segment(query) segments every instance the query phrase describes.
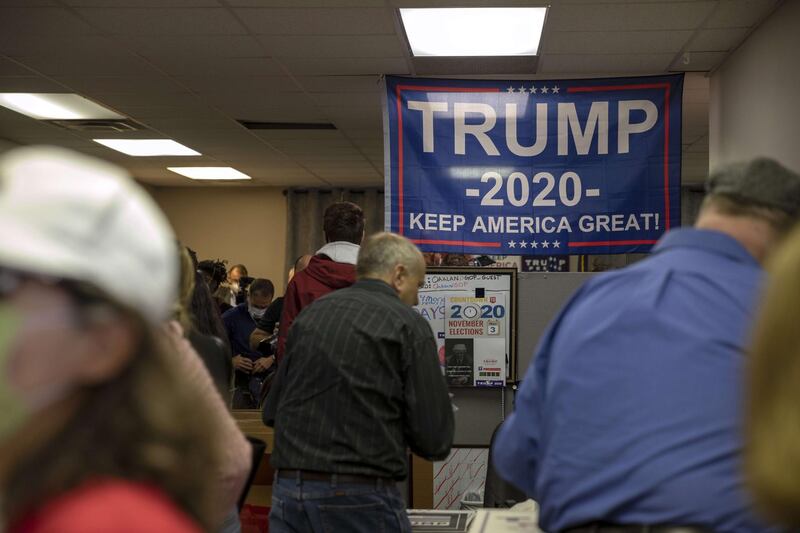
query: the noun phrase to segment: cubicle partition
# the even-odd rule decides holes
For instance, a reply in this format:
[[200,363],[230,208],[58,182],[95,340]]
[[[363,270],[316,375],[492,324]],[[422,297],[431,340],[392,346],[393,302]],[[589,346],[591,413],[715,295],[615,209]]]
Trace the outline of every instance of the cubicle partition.
[[[442,495],[449,484],[458,484],[459,468],[463,469],[463,483],[455,487],[449,499],[451,508],[459,504],[453,500],[469,485],[479,483],[482,474],[485,478],[485,464],[488,454],[483,449],[488,448],[492,432],[513,409],[515,384],[510,383],[505,389],[453,388],[454,403],[457,407],[454,443],[454,449],[471,449],[472,453],[460,453],[461,457],[471,458],[484,464],[476,464],[472,467],[464,462],[447,467],[418,459],[413,462],[411,504],[414,508],[433,508],[449,505]],[[516,333],[517,375],[521,381],[532,361],[537,343],[548,325],[579,287],[594,274],[590,273],[519,273],[517,279],[517,316]]]

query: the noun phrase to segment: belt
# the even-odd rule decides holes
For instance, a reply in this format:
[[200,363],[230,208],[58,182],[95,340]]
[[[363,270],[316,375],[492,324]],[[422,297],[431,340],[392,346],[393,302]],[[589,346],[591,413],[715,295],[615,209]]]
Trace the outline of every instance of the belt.
[[384,477],[347,474],[338,474],[299,470],[280,469],[277,474],[279,478],[286,479],[299,479],[302,481],[324,481],[332,483],[376,484],[380,482],[384,484],[394,484],[394,478]]
[[711,530],[696,526],[661,525],[621,524],[600,522],[582,525],[578,527],[570,528],[563,530],[563,533],[711,533]]

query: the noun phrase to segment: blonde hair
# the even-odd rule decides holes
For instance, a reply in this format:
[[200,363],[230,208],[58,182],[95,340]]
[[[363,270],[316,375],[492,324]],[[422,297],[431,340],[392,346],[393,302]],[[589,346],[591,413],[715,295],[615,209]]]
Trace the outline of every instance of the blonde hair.
[[179,245],[180,267],[179,294],[175,306],[175,318],[181,325],[184,331],[188,333],[193,327],[190,308],[192,297],[195,287],[195,266],[185,246]]
[[13,522],[32,508],[88,481],[112,479],[124,479],[157,487],[207,531],[213,531],[219,519],[215,505],[219,496],[213,473],[222,468],[223,456],[216,437],[221,430],[196,408],[201,399],[193,383],[187,382],[174,361],[175,344],[160,331],[147,324],[134,313],[123,311],[140,331],[139,344],[128,365],[121,373],[105,382],[88,387],[81,391],[80,405],[69,421],[51,438],[14,465],[1,487],[6,515]]
[[771,273],[769,284],[761,307],[754,338],[749,376],[749,393],[746,424],[747,440],[745,460],[747,477],[758,506],[770,517],[790,527],[800,527],[800,329],[797,318],[800,313],[800,228],[796,228],[770,262],[768,268]]

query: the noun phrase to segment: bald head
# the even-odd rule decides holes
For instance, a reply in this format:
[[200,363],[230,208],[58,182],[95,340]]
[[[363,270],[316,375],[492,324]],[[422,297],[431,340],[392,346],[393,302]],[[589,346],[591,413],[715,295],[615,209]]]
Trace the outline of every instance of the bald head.
[[392,233],[385,232],[372,235],[365,240],[359,252],[356,270],[359,279],[380,279],[394,288],[401,300],[410,305],[417,305],[417,292],[424,282],[425,264],[422,254],[416,246],[404,237]]

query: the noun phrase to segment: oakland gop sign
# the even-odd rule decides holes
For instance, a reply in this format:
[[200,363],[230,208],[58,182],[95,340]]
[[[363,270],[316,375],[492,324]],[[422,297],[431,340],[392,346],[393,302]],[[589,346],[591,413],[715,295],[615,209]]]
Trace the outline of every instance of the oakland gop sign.
[[680,223],[681,125],[682,74],[656,77],[544,81],[506,81],[427,79],[387,77],[384,116],[386,171],[386,229],[408,237],[424,251],[501,255],[505,254],[540,255],[647,252],[663,233]]

